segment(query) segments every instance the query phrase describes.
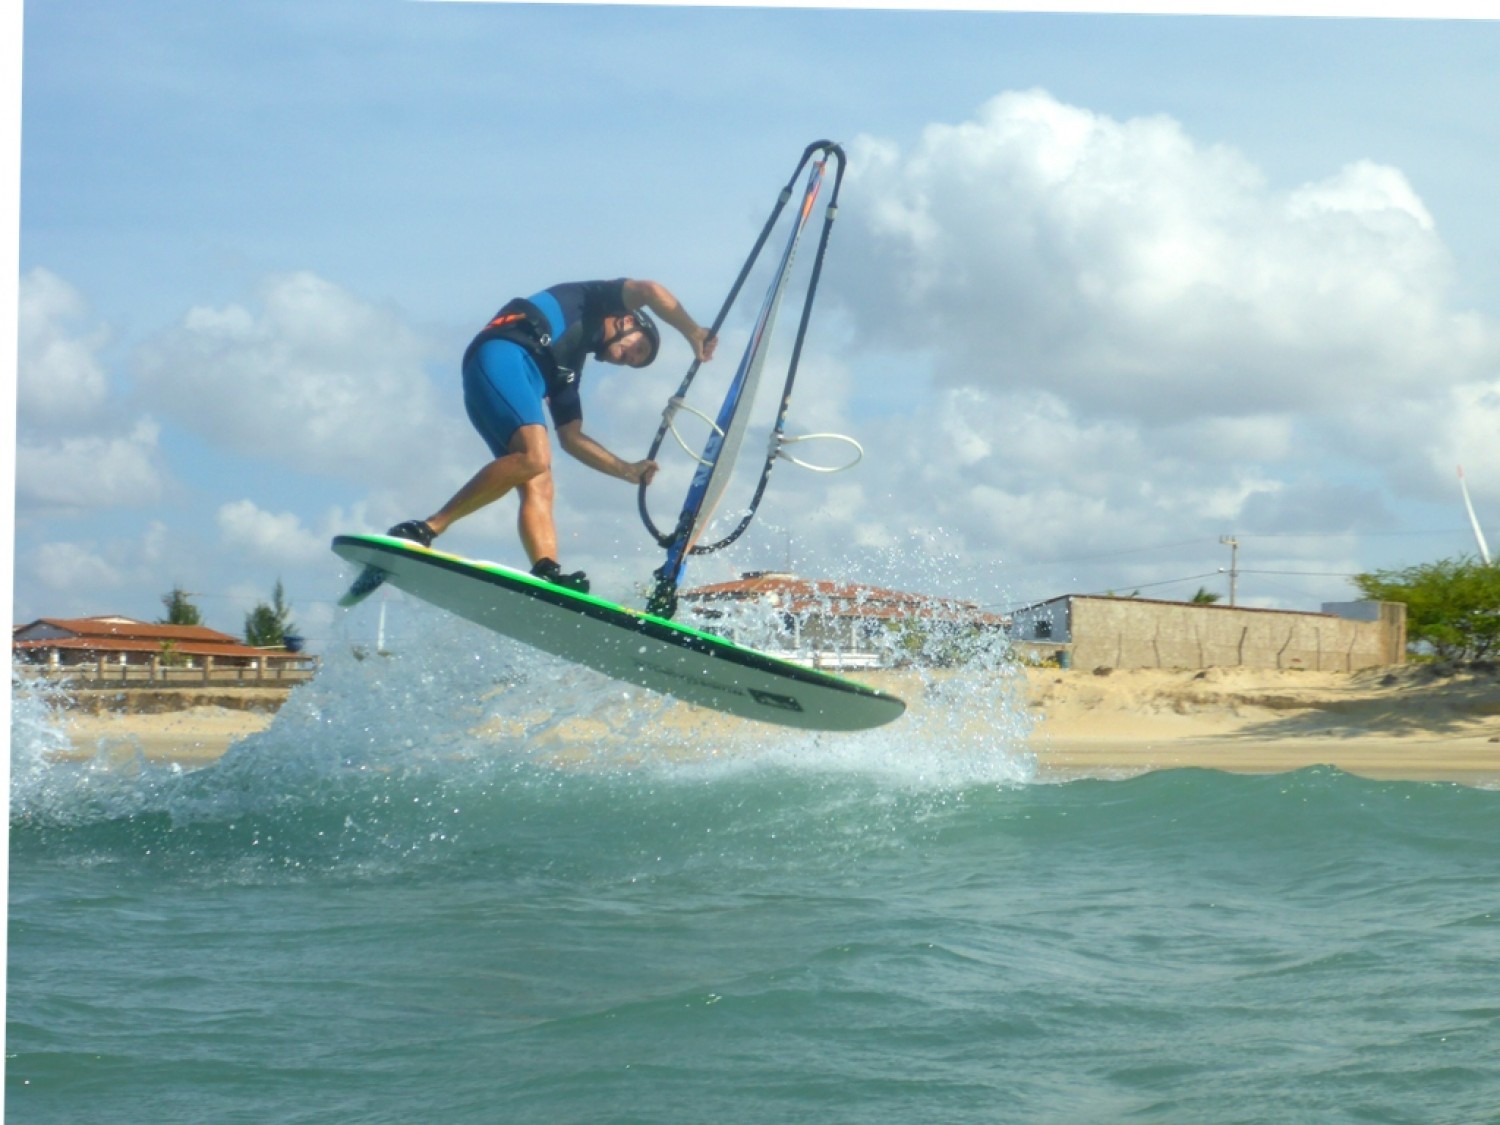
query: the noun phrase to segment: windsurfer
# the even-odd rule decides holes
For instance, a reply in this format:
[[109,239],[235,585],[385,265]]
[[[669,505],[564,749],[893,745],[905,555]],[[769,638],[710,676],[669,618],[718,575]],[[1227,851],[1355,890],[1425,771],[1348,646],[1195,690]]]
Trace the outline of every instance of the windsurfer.
[[458,520],[517,490],[520,497],[518,524],[520,539],[537,577],[586,592],[589,583],[583,571],[563,573],[557,561],[557,537],[553,515],[554,485],[551,470],[551,446],[541,407],[545,399],[562,449],[589,467],[632,484],[649,484],[659,468],[654,460],[625,461],[583,431],[579,381],[588,355],[609,364],[643,368],[654,360],[661,342],[651,312],[684,336],[698,361],[712,360],[717,338],[697,323],[665,287],[650,280],[565,282],[504,306],[467,347],[462,366],[465,405],[469,418],[494,456],[432,516],[395,525],[388,534],[428,545]]

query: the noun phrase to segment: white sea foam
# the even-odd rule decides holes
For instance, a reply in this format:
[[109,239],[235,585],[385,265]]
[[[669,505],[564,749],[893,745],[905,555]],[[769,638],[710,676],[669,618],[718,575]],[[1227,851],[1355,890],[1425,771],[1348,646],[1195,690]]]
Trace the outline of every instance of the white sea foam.
[[955,667],[908,667],[892,683],[911,698],[902,719],[878,730],[846,734],[804,732],[719,716],[616,681],[543,654],[410,599],[391,599],[383,652],[368,643],[372,620],[359,612],[347,616],[329,646],[317,678],[294,689],[268,728],[236,742],[218,762],[195,772],[150,761],[117,741],[80,761],[59,712],[64,690],[15,681],[12,720],[12,816],[66,823],[161,812],[176,822],[230,819],[270,809],[348,799],[349,793],[401,785],[485,786],[521,771],[648,776],[693,781],[757,770],[864,776],[885,785],[924,790],[1027,783],[1034,767],[1023,747],[1028,720],[1004,643],[934,635],[926,639]]

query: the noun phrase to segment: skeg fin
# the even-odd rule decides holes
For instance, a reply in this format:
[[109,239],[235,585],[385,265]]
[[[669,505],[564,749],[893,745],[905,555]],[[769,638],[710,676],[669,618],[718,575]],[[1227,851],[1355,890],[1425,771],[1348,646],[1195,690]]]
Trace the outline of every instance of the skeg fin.
[[347,608],[357,605],[383,585],[387,577],[386,572],[372,565],[366,565],[345,594],[339,598],[338,605]]

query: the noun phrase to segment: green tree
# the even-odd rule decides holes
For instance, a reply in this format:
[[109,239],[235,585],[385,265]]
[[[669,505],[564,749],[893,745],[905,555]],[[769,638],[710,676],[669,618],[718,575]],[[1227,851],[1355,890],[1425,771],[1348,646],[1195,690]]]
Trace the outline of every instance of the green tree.
[[1406,604],[1409,646],[1414,647],[1429,646],[1436,657],[1445,660],[1482,660],[1500,653],[1500,565],[1489,565],[1464,556],[1405,568],[1355,575],[1353,583],[1366,598]]
[[296,628],[290,620],[290,607],[286,601],[282,582],[279,578],[275,585],[271,604],[258,603],[245,619],[245,642],[252,647],[283,647],[288,634],[295,634]]
[[1190,604],[1213,604],[1221,601],[1221,595],[1217,593],[1208,591],[1205,587],[1200,587],[1190,600]]
[[167,611],[167,617],[158,620],[155,624],[193,626],[202,626],[201,612],[188,600],[190,595],[179,586],[174,586],[170,593],[162,596],[161,601]]
[[887,637],[897,665],[936,668],[948,668],[961,666],[973,660],[982,646],[983,638],[979,630],[966,622],[914,617],[897,620],[890,625]]

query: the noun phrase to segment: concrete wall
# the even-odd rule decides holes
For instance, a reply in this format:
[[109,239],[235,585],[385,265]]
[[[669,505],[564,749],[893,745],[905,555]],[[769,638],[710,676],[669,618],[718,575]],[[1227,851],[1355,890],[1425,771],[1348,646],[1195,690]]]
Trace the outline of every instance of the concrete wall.
[[1070,601],[1071,664],[1077,668],[1167,668],[1246,667],[1342,671],[1404,662],[1406,646],[1405,605],[1381,602],[1377,621],[1362,621],[1322,614],[1117,598],[1071,597]]

